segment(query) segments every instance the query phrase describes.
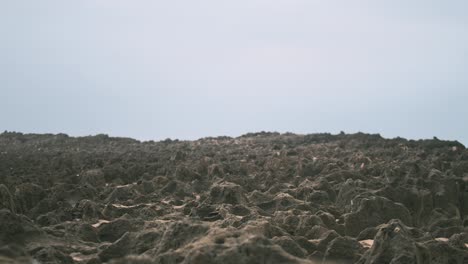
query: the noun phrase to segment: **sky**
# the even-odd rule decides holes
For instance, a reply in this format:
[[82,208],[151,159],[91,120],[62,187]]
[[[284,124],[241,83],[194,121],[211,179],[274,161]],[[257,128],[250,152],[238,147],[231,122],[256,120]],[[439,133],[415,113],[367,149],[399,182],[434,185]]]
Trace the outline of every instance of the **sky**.
[[415,139],[435,137],[468,143],[468,1],[464,0],[326,0],[202,0],[198,1],[182,0],[84,0],[74,1],[52,0],[0,1],[0,130],[16,131],[26,133],[66,133],[72,136],[83,136],[101,133],[147,140],[159,140],[167,138],[194,139],[209,136],[238,136],[248,132],[265,131],[292,132],[301,134],[323,132],[357,132],[378,133],[387,138],[400,137]]

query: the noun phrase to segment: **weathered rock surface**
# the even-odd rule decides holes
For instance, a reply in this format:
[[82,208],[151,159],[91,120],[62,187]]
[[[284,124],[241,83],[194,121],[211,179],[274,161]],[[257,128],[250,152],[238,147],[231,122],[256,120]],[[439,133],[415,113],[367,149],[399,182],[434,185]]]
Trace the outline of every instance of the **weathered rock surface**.
[[407,263],[468,264],[468,150],[457,141],[385,139],[378,135],[356,134],[324,134],[302,135],[271,133],[251,133],[237,138],[223,137],[202,139],[194,141],[165,140],[160,142],[142,142],[125,138],[112,138],[105,135],[77,138],[64,135],[37,135],[6,132],[0,135],[0,263],[71,263],[90,264],[113,263],[170,264],[261,263],[388,264]]

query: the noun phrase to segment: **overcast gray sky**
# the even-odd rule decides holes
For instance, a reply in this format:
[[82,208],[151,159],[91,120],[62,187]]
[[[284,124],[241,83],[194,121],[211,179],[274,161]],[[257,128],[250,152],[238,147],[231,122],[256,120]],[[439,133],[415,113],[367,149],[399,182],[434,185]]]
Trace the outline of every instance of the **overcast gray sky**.
[[6,0],[0,2],[0,129],[28,133],[61,132],[76,136],[103,133],[146,140],[170,138],[191,139],[207,136],[229,135],[234,136],[259,130],[304,133],[345,131],[379,133],[386,137],[429,138],[456,139],[468,145],[468,0],[355,0],[235,0],[166,1],[150,0],[81,0],[77,1],[51,0]]

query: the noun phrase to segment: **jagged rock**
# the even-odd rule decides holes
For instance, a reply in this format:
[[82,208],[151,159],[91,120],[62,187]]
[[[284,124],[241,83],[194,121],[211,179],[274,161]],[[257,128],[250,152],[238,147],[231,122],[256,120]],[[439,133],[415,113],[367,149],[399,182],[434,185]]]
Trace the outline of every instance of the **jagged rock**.
[[398,203],[395,203],[383,197],[373,197],[369,198],[364,198],[359,201],[359,207],[353,212],[344,215],[345,233],[350,236],[357,236],[360,232],[369,227],[374,227],[380,224],[385,223],[392,219],[399,219],[404,223],[408,225],[412,225],[412,220],[411,215],[407,208],[403,205]]
[[98,204],[92,201],[85,199],[78,202],[76,206],[76,212],[78,217],[85,220],[94,220],[102,218],[101,209],[100,209]]
[[[108,263],[111,264],[154,264],[156,263],[152,257],[146,256],[131,255],[125,257],[113,260],[110,262]],[[89,264],[91,263],[86,263]]]
[[4,184],[0,184],[0,209],[6,208],[7,209],[14,213],[16,213],[16,208],[13,195],[11,194],[9,190]]
[[223,219],[223,217],[220,213],[216,207],[206,204],[202,204],[198,206],[193,208],[192,207],[190,214],[192,217],[196,217],[204,221],[216,221],[222,219]]
[[208,167],[208,175],[210,178],[219,177],[223,177],[225,174],[223,168],[218,164],[213,164]]
[[169,181],[160,191],[163,196],[167,196],[170,195],[174,197],[179,199],[183,199],[188,196],[191,196],[191,191],[190,193],[189,188],[186,183],[179,181]]
[[132,252],[136,254],[141,254],[159,245],[159,243],[163,235],[163,231],[162,230],[152,229],[148,229],[150,230],[145,230],[136,234],[135,237],[134,242],[132,245]]
[[26,238],[30,238],[41,233],[40,229],[37,228],[26,216],[22,215],[17,215],[6,209],[0,209],[0,246],[11,243],[22,244]]
[[310,240],[302,236],[297,236],[293,238],[299,246],[300,244],[300,247],[306,250],[308,255],[316,251],[317,249],[317,245]]
[[43,247],[35,253],[34,254],[34,259],[35,259],[41,263],[56,264],[73,264],[74,262],[72,258],[66,254],[57,249],[53,247]]
[[289,194],[281,192],[275,196],[272,200],[264,203],[258,204],[258,207],[269,213],[273,213],[277,211],[287,211],[296,208],[301,205],[307,207],[306,209],[313,209],[304,204],[304,202],[296,199]]
[[467,249],[468,247],[468,232],[464,232],[456,234],[455,234],[450,237],[448,241],[450,245],[456,248],[463,249]]
[[34,260],[32,258],[28,257],[20,257],[22,256],[11,258],[0,255],[0,263],[5,264],[29,264],[34,263]]
[[274,196],[273,196],[270,194],[261,192],[257,190],[255,190],[253,191],[247,195],[249,201],[250,201],[255,204],[259,205],[260,204],[266,203],[273,200]]
[[229,208],[230,213],[235,215],[238,216],[246,216],[251,214],[251,210],[247,207],[243,205],[235,205]]
[[423,189],[415,187],[411,188],[408,188],[401,186],[394,188],[390,186],[387,186],[383,189],[378,191],[376,194],[387,198],[395,202],[403,204],[411,213],[412,217],[412,221],[415,226],[422,226],[427,225],[427,222],[434,207],[432,193],[427,189]]
[[129,185],[118,186],[114,189],[112,191],[106,199],[106,202],[109,203],[125,201],[129,200],[136,196],[138,194],[133,185],[134,184],[127,184]]
[[213,203],[217,203],[238,204],[242,204],[246,203],[247,199],[241,186],[230,182],[222,182],[213,185],[210,190],[210,196]]
[[430,263],[430,254],[425,246],[414,241],[423,236],[422,232],[408,227],[399,220],[392,220],[387,224],[379,225],[377,234],[374,239],[372,246],[357,263],[364,264],[397,263],[418,263],[416,264]]
[[337,237],[328,244],[327,249],[325,253],[323,261],[326,263],[328,262],[345,264],[348,263],[354,263],[358,261],[364,251],[364,249],[360,243],[355,239],[348,237]]
[[200,224],[192,224],[185,222],[174,222],[169,225],[166,229],[162,235],[159,245],[157,249],[157,253],[160,254],[168,251],[169,250],[174,250],[180,247],[198,237],[206,233],[209,229],[206,225]]
[[117,259],[125,256],[129,254],[129,249],[131,241],[130,233],[128,232],[127,232],[120,237],[120,238],[110,245],[104,249],[99,253],[99,257],[102,261],[106,262],[112,259]]
[[161,142],[143,142],[122,138],[112,138],[105,135],[76,138],[60,135],[31,135],[7,132],[0,135],[0,263],[31,263],[33,258],[42,259],[41,263],[72,263],[89,264],[116,263],[194,264],[241,263],[358,263],[362,264],[433,263],[466,263],[468,220],[468,173],[465,166],[468,160],[468,151],[458,142],[435,140],[414,141],[399,138],[391,139],[360,133],[354,135],[254,133],[235,138],[226,137],[206,138],[193,141],[166,140]]
[[138,191],[143,194],[150,194],[156,191],[154,184],[154,182],[149,180],[142,180],[144,181],[140,181],[136,188],[137,188]]
[[[15,263],[15,259],[16,260],[20,263],[28,263],[28,264],[32,262],[32,260],[30,256],[25,248],[17,244],[9,244],[11,245],[0,246],[0,263]],[[3,256],[6,259],[2,259]]]
[[97,231],[94,227],[88,224],[84,223],[79,225],[76,231],[78,237],[83,241],[92,242],[96,243],[99,242],[99,239]]
[[195,171],[185,166],[178,166],[175,172],[175,178],[178,180],[186,182],[191,182],[197,179],[201,179],[201,175],[199,174]]
[[120,218],[115,220],[108,223],[102,224],[98,229],[98,235],[100,240],[102,241],[106,241],[113,242],[120,238],[124,234],[129,231],[133,231],[136,227],[135,227],[130,220]]
[[363,240],[372,239],[374,238],[378,231],[378,228],[376,227],[369,227],[360,232],[358,236],[355,238],[359,241]]
[[365,189],[360,187],[358,181],[354,181],[353,179],[347,179],[342,185],[337,196],[336,201],[336,205],[346,210],[347,211],[349,211],[352,205],[351,202],[353,198],[362,193],[367,191]]
[[80,180],[80,184],[84,185],[88,184],[95,187],[101,187],[105,186],[106,182],[106,180],[104,172],[100,169],[91,169],[93,170],[89,170],[82,172],[84,173],[79,174]]
[[272,239],[273,243],[274,243],[280,246],[288,253],[292,255],[300,258],[304,258],[307,254],[307,251],[304,249],[296,242],[291,238],[287,236],[283,236],[279,237],[275,237]]
[[124,184],[126,183],[122,180],[126,180],[125,170],[122,166],[121,164],[111,163],[113,164],[109,164],[105,165],[102,169],[103,174],[104,172],[105,182],[109,183]]
[[59,224],[60,220],[57,218],[55,213],[51,212],[49,212],[49,213],[41,215],[36,218],[36,223],[40,225],[41,226],[47,226]]
[[15,196],[18,205],[18,209],[21,213],[28,214],[29,210],[35,207],[46,195],[46,193],[43,188],[35,184],[28,183],[22,184],[16,187]]
[[[241,263],[268,263],[277,264],[281,263],[288,264],[306,264],[311,262],[298,258],[294,257],[283,250],[280,246],[272,244],[269,240],[259,236],[249,236],[247,237],[237,239],[231,242],[230,240],[221,245],[215,245],[211,244],[205,245],[200,245],[189,251],[182,263],[187,264],[207,264],[224,263],[228,264]],[[225,243],[233,243],[227,245]]]
[[[449,243],[440,241],[432,240],[422,244],[427,248],[430,255],[430,263],[440,264],[446,263],[461,264],[465,264],[468,259],[468,252],[466,248],[462,249],[455,247],[451,246]],[[421,262],[424,263],[429,263],[429,262]]]
[[317,240],[317,251],[324,253],[327,249],[330,243],[337,238],[338,238],[341,236],[333,230],[330,230],[325,233],[318,239]]
[[330,213],[322,211],[318,211],[320,212],[317,212],[317,216],[319,216],[322,221],[327,228],[335,230],[338,233],[344,235],[344,226],[337,223],[337,219]]

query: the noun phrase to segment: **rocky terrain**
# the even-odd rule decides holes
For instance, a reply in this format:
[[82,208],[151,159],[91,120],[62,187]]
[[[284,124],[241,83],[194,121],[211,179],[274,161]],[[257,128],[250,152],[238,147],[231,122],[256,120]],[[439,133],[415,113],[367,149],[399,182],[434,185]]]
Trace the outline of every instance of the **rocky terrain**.
[[134,263],[183,264],[286,263],[351,263],[368,264],[439,263],[468,264],[468,150],[458,142],[430,140],[385,139],[378,135],[358,134],[321,134],[301,135],[260,132],[235,138],[223,137],[186,141],[171,140],[142,142],[125,138],[112,138],[105,135],[75,138],[63,134],[43,135],[4,132],[0,137],[0,263]]

